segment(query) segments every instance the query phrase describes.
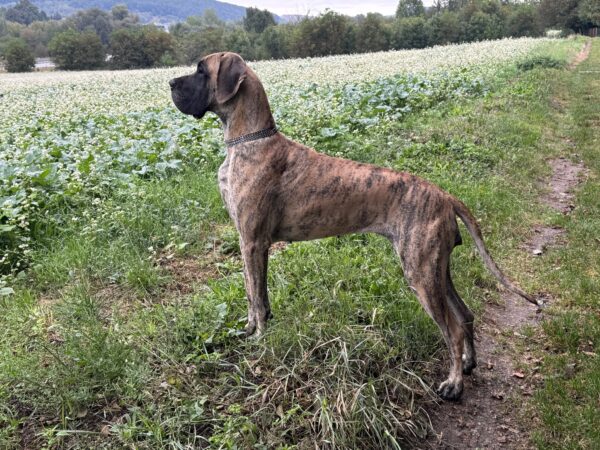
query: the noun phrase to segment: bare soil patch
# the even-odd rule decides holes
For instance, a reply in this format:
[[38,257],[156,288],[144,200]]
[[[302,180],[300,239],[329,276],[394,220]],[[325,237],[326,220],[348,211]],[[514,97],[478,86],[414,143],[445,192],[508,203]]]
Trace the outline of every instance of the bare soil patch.
[[273,244],[272,244],[270,248],[269,249],[269,255],[275,254],[280,252],[286,249],[289,244],[288,242],[277,242]]
[[169,277],[170,281],[164,290],[172,296],[180,296],[190,294],[194,292],[194,286],[200,284],[204,284],[209,280],[219,278],[219,272],[216,267],[216,263],[223,259],[221,255],[213,255],[213,258],[208,257],[203,259],[192,256],[169,258],[163,258],[158,262]]
[[560,157],[549,161],[553,174],[548,184],[549,192],[542,197],[542,201],[549,206],[566,215],[574,209],[574,195],[571,190],[578,184],[580,176],[585,173],[585,168],[582,162],[575,163],[564,157]]
[[[549,161],[553,173],[547,184],[548,192],[540,199],[543,203],[564,214],[568,214],[575,208],[573,188],[580,182],[581,177],[585,175],[586,171],[582,162],[573,162],[565,157],[560,157]],[[527,251],[535,256],[539,256],[543,255],[547,248],[564,244],[565,242],[565,230],[559,227],[543,225],[535,225],[532,235],[528,241],[524,243],[522,247]],[[569,145],[572,143],[568,141]]]
[[535,256],[542,256],[548,248],[560,245],[564,242],[565,230],[560,227],[541,225],[536,225],[533,229],[533,234],[529,240],[522,246],[527,252]]

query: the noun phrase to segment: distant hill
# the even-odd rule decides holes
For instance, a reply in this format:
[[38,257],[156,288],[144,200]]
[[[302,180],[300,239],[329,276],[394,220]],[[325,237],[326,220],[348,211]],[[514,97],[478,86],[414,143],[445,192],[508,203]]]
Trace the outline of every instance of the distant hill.
[[273,14],[275,18],[275,20],[279,23],[295,23],[300,22],[303,18],[307,17],[304,15],[297,15],[299,14],[291,15],[282,15],[278,17],[277,15]]
[[[97,8],[108,11],[117,4],[125,4],[130,11],[138,15],[143,22],[150,22],[166,24],[185,20],[188,16],[201,15],[207,9],[213,9],[221,20],[228,21],[241,21],[245,16],[246,8],[241,6],[215,0],[168,1],[162,0],[32,0],[32,2],[48,14],[52,15],[57,13],[64,17],[70,15],[79,10],[93,8]],[[16,0],[0,0],[0,6],[8,6],[14,4]],[[280,17],[275,16],[277,21],[282,21]]]

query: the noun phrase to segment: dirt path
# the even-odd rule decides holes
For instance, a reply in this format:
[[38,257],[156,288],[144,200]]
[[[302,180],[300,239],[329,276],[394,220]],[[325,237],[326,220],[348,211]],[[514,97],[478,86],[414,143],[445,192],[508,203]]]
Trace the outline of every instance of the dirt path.
[[[488,305],[476,328],[476,345],[478,353],[478,367],[471,377],[465,377],[464,399],[458,404],[443,402],[430,412],[432,427],[437,435],[427,443],[430,448],[445,449],[529,449],[529,432],[519,420],[517,415],[524,396],[531,396],[539,379],[536,366],[541,362],[530,355],[525,336],[521,332],[524,326],[535,326],[542,316],[534,306],[511,294],[503,294],[501,305]],[[574,196],[572,192],[585,170],[583,164],[561,157],[548,161],[553,174],[547,182],[547,193],[540,199],[543,203],[564,214],[572,212]],[[542,255],[548,247],[565,243],[563,229],[544,225],[535,225],[532,238],[523,244],[523,249],[536,256]],[[584,47],[569,66],[572,70],[589,56],[591,44],[588,40]],[[515,355],[519,355],[520,360],[516,360]]]
[[584,45],[583,49],[577,54],[573,61],[569,64],[568,68],[572,70],[573,69],[588,58],[591,48],[592,42],[589,38]]
[[[552,169],[553,174],[549,182],[548,191],[541,199],[543,203],[567,216],[574,208],[574,195],[572,192],[573,187],[579,182],[581,176],[585,174],[585,168],[581,162],[574,162],[563,157],[547,161]],[[523,248],[535,256],[539,256],[545,253],[547,248],[564,244],[565,230],[559,227],[539,224],[534,227],[534,234],[527,242],[523,244]]]

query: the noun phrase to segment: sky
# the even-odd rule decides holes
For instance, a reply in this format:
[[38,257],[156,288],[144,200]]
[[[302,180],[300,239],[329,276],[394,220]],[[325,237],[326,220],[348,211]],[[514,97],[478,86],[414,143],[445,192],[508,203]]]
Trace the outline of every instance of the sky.
[[[267,9],[272,12],[279,15],[289,14],[302,15],[310,14],[315,15],[323,11],[328,8],[340,13],[352,16],[369,12],[376,12],[386,15],[394,15],[399,0],[379,0],[369,1],[345,0],[293,0],[289,1],[279,0],[223,0],[227,2],[247,7],[257,7],[261,9]],[[424,0],[426,6],[431,4],[431,0]]]

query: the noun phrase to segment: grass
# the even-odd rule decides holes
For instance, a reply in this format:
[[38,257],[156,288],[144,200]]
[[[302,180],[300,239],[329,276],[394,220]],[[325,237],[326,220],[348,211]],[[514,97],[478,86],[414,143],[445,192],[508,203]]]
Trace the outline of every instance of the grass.
[[[16,282],[14,295],[0,298],[0,447],[73,448],[313,448],[403,448],[422,442],[429,426],[424,408],[435,400],[430,388],[440,381],[446,356],[442,338],[405,283],[396,257],[385,239],[369,235],[346,236],[290,245],[272,254],[268,279],[274,317],[266,336],[258,341],[241,339],[246,305],[237,238],[219,198],[215,182],[216,163],[195,166],[159,181],[143,180],[85,205],[65,206],[63,229],[40,230],[30,269]],[[490,81],[488,93],[446,101],[396,122],[382,123],[362,135],[320,140],[320,150],[421,174],[466,201],[480,221],[490,249],[505,270],[530,291],[548,290],[558,299],[539,345],[551,347],[542,367],[547,380],[530,407],[536,412],[534,442],[541,448],[558,448],[561,443],[591,447],[597,442],[598,359],[582,352],[598,352],[598,275],[593,262],[600,260],[593,236],[598,236],[598,162],[593,122],[598,120],[597,81],[590,72],[600,57],[596,48],[590,60],[573,73],[560,68],[534,67],[524,72],[511,65]],[[568,223],[539,204],[540,178],[549,172],[545,160],[564,151],[561,133],[569,133],[589,167],[591,176],[578,195],[579,206]],[[457,289],[475,311],[497,298],[496,284],[483,268],[466,232],[465,242],[452,257]],[[569,246],[534,260],[518,251],[533,222],[563,223],[569,231]],[[541,53],[564,62],[582,45],[580,40],[552,43]],[[550,99],[558,92],[570,106],[562,114],[552,109]],[[559,117],[565,124],[553,127]]]
[[600,51],[598,40],[594,39],[590,56],[572,72],[558,77],[553,84],[556,99],[566,105],[565,109],[553,111],[552,116],[558,125],[556,132],[561,140],[564,156],[583,161],[588,171],[586,179],[577,192],[576,207],[569,218],[553,216],[552,220],[568,229],[568,245],[552,252],[540,268],[541,277],[546,280],[547,288],[555,299],[550,316],[543,325],[545,350],[539,353],[544,357],[542,370],[545,377],[544,384],[535,397],[533,408],[537,411],[539,422],[534,435],[534,442],[539,448],[552,449],[598,448],[600,444],[600,417],[598,413],[600,392],[600,275],[598,268],[600,257],[600,203],[600,186],[598,182],[600,163],[598,143],[600,138],[600,82],[597,74],[600,69]]

